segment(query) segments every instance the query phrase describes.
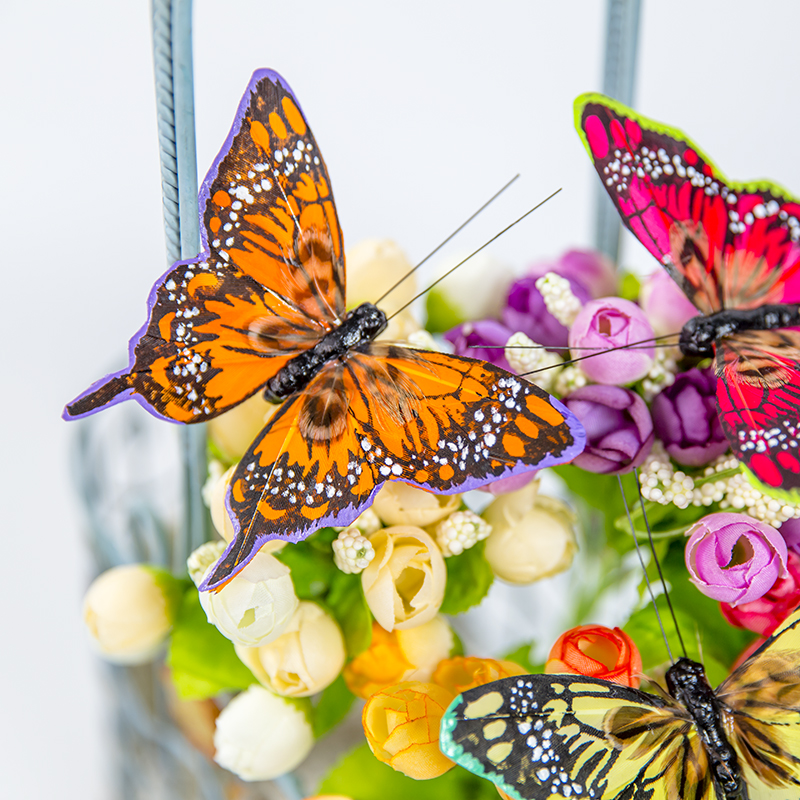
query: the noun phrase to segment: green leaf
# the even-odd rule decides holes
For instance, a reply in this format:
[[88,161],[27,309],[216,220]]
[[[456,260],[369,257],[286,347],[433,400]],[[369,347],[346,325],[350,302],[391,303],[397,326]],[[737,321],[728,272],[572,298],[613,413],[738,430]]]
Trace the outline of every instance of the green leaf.
[[318,788],[319,794],[341,794],[357,800],[448,800],[497,800],[498,796],[494,784],[478,777],[459,767],[455,767],[440,777],[429,780],[414,780],[378,761],[365,743],[349,753],[330,771]]
[[519,665],[525,669],[531,674],[542,673],[545,666],[541,664],[535,665],[530,658],[535,642],[531,641],[523,644],[511,651],[499,657],[502,660],[509,660]]
[[325,603],[341,627],[344,637],[348,658],[353,658],[368,648],[372,637],[372,617],[363,592],[360,575],[343,573],[337,569],[332,579],[330,590],[325,598]]
[[144,563],[141,568],[151,575],[156,585],[161,591],[165,600],[167,617],[174,620],[177,615],[184,592],[190,588],[194,588],[194,584],[187,578],[176,578],[168,570],[158,566]]
[[444,598],[441,608],[441,613],[453,615],[461,613],[478,604],[487,593],[494,579],[492,571],[484,556],[485,542],[482,541],[458,555],[445,559],[447,577]]
[[341,722],[350,710],[356,698],[349,690],[341,674],[340,674],[335,681],[322,692],[313,708],[311,721],[315,738],[319,739]]
[[426,329],[432,333],[442,333],[464,322],[466,318],[461,310],[448,300],[441,290],[434,288],[429,291],[426,297]]
[[209,622],[200,604],[198,591],[193,585],[184,594],[179,607],[171,638],[167,661],[177,693],[182,699],[203,699],[225,691],[244,689],[257,682],[252,674],[236,655],[232,642],[225,637]]
[[636,301],[639,296],[641,288],[641,284],[637,276],[632,273],[625,272],[619,285],[619,297],[632,301]]
[[333,579],[338,571],[333,562],[332,542],[339,534],[332,528],[325,528],[316,532],[301,542],[288,544],[280,551],[275,553],[275,557],[290,568],[294,589],[299,599],[316,601],[322,598],[329,590]]

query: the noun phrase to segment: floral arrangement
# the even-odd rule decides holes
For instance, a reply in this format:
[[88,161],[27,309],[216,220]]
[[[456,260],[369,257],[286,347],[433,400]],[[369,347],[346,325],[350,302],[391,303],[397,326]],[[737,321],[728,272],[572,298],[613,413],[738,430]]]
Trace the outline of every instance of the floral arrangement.
[[[591,251],[571,251],[553,263],[534,265],[519,279],[495,267],[493,292],[475,292],[473,279],[488,266],[479,262],[427,294],[425,328],[407,310],[394,317],[384,337],[481,358],[525,376],[562,400],[587,428],[587,449],[569,465],[501,481],[468,496],[438,496],[402,483],[386,483],[371,508],[348,529],[321,529],[299,544],[268,543],[220,592],[198,592],[197,587],[234,535],[223,502],[233,467],[274,408],[257,395],[209,424],[210,470],[204,494],[219,538],[195,550],[182,577],[148,565],[119,566],[101,575],[86,593],[84,617],[102,656],[129,665],[159,657],[164,650],[178,720],[191,719],[190,739],[219,764],[247,781],[273,779],[300,766],[315,745],[360,705],[365,741],[331,769],[318,791],[367,800],[401,792],[409,779],[430,781],[430,796],[495,797],[495,787],[458,768],[439,751],[439,722],[449,703],[462,691],[500,678],[537,671],[578,673],[638,686],[644,676],[659,677],[668,656],[646,593],[634,537],[646,543],[649,529],[689,657],[702,659],[712,684],[800,604],[800,508],[765,496],[747,482],[722,433],[714,402],[714,378],[708,363],[686,360],[675,346],[661,346],[659,337],[676,332],[696,311],[662,270],[641,283]],[[569,571],[579,547],[588,549],[598,570],[572,573],[574,624],[554,644],[524,640],[507,653],[465,653],[450,621],[481,603],[495,580],[523,586]],[[390,242],[365,242],[348,253],[348,291],[352,306],[379,295],[410,269],[401,251]],[[622,628],[598,625],[609,602],[626,621]],[[399,306],[416,294],[410,279],[392,297]],[[632,599],[618,590],[626,582],[638,587]],[[656,578],[656,559],[645,557],[650,578]],[[550,655],[534,664],[543,644]],[[203,714],[181,714],[190,705]]]

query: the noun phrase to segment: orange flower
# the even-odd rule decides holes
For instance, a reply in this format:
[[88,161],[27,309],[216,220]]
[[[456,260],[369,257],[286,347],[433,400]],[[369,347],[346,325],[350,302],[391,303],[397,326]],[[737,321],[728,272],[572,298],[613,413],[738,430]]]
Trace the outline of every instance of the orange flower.
[[453,697],[467,690],[493,681],[512,676],[526,674],[526,670],[514,662],[483,658],[459,656],[442,660],[433,674],[432,681],[450,692]]
[[443,755],[439,748],[439,730],[441,719],[452,698],[450,692],[437,685],[418,682],[403,682],[387,688],[369,698],[363,710],[362,722],[366,738],[370,748],[378,760],[410,777],[418,780],[435,778],[443,774],[453,767],[454,763]]
[[637,688],[639,684],[642,665],[640,653],[628,635],[618,628],[611,629],[600,625],[582,625],[574,628],[562,634],[553,646],[545,667],[545,673],[570,673],[599,678]]

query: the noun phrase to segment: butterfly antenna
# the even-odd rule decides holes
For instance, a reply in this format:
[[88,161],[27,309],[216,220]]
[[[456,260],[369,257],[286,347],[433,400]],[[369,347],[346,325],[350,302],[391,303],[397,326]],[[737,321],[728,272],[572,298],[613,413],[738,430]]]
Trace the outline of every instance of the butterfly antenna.
[[686,649],[678,624],[658,558],[656,554],[653,537],[645,509],[643,497],[641,491],[638,470],[635,466],[633,471],[636,482],[640,505],[648,535],[649,545],[654,558],[660,580],[669,610],[673,620],[683,653],[684,657],[687,655]]
[[622,484],[621,477],[617,475],[618,482],[635,546],[636,550],[643,572],[644,577],[646,584],[662,635],[664,639],[669,659],[674,664],[675,662],[660,614],[652,586],[647,571],[643,556],[634,525],[633,524],[626,496]]
[[446,278],[453,272],[493,242],[563,190],[559,188],[520,217],[508,225],[465,258],[463,259],[423,290],[393,313],[386,321],[390,320],[421,297]]
[[520,177],[519,172],[478,209],[415,266],[401,278],[379,298],[374,302],[375,306],[382,302],[389,294],[414,273],[483,211],[509,187]]

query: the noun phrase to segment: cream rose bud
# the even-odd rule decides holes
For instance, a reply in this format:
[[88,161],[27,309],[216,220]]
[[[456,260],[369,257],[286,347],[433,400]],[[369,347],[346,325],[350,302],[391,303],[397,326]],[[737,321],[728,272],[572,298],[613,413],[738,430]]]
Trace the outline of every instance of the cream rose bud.
[[396,636],[398,645],[404,656],[414,667],[403,675],[402,680],[429,682],[439,662],[451,655],[455,642],[453,631],[445,618],[437,614],[433,619],[415,627],[397,631]]
[[368,605],[377,622],[387,631],[411,628],[431,620],[437,613],[443,600],[446,578],[446,570],[442,554],[433,539],[422,529],[407,524],[382,529],[369,537],[375,551],[375,557],[362,573],[362,585]]
[[519,490],[499,497],[488,506],[482,515],[492,526],[492,531],[487,539],[484,554],[495,575],[509,583],[527,584],[569,569],[577,549],[575,530],[576,516],[570,508],[559,500],[538,495],[538,480]]
[[[210,623],[214,624],[220,632],[236,644],[255,647],[278,638],[286,629],[299,602],[295,594],[289,568],[262,548],[243,569],[218,591],[204,591],[199,593],[200,601]],[[197,586],[218,560],[226,546],[224,542],[211,542],[203,545],[192,553],[187,562],[190,576]]]
[[291,697],[305,697],[320,692],[333,682],[342,670],[346,656],[343,635],[336,621],[317,604],[307,601],[301,601],[289,624],[280,637],[258,647],[244,647],[236,645],[237,655],[265,687],[281,695]]
[[261,391],[257,391],[253,396],[208,422],[208,432],[211,439],[228,461],[237,461],[246,453],[256,436],[263,428],[272,415],[278,410],[279,406],[265,400]]
[[304,712],[294,704],[255,684],[235,697],[222,711],[216,721],[214,740],[216,752],[214,758],[217,763],[247,781],[270,780],[291,771],[305,759],[314,744],[312,729]]
[[172,626],[177,605],[180,597],[179,584],[167,571],[149,565],[133,564],[111,568],[94,580],[84,598],[83,617],[95,647],[106,660],[120,664],[142,664],[152,659],[166,639]]
[[[348,249],[346,257],[347,265],[347,292],[348,308],[353,308],[365,302],[374,303],[397,282],[412,270],[412,266],[399,246],[390,239],[371,239],[363,241]],[[389,312],[399,308],[412,299],[418,290],[413,274],[393,290],[387,299]]]
[[387,525],[409,525],[424,527],[439,521],[458,509],[461,502],[461,495],[443,495],[435,494],[399,481],[389,481],[383,485],[376,495],[372,507],[380,519]]

